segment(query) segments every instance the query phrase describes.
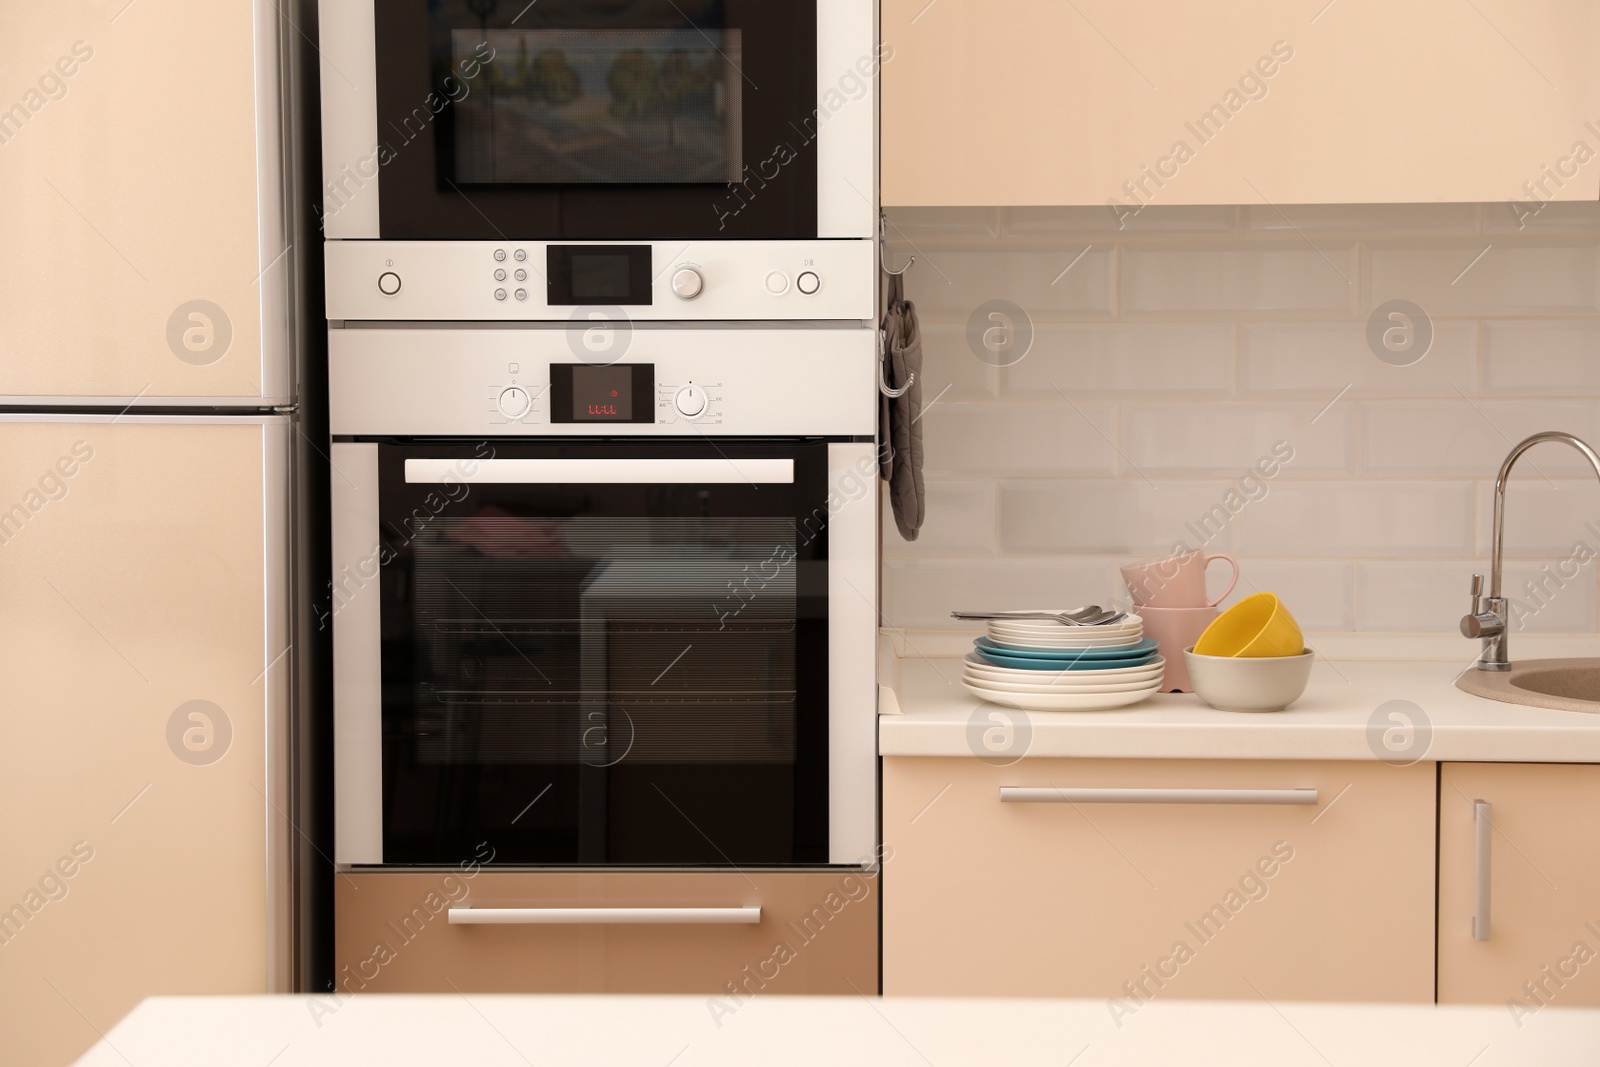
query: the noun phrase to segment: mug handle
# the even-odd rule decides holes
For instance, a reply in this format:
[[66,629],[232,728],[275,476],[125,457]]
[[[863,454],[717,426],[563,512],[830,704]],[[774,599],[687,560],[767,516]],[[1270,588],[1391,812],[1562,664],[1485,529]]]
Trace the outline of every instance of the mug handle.
[[1240,569],[1236,560],[1229,555],[1220,553],[1204,557],[1204,565],[1208,567],[1211,562],[1218,559],[1226,560],[1233,567],[1233,576],[1224,592],[1215,599],[1208,602],[1207,607],[1215,607],[1232,592],[1240,576]]

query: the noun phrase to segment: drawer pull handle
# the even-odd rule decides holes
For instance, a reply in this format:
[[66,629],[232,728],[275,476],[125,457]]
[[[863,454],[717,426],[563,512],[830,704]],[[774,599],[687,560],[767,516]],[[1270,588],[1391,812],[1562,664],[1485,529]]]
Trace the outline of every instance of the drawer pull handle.
[[1318,790],[1313,788],[1273,789],[1093,788],[1016,787],[1001,786],[1000,801],[1007,803],[1095,803],[1315,805],[1318,801]]
[[448,910],[448,923],[453,924],[713,924],[756,924],[760,922],[762,909],[760,905],[729,907],[566,907],[492,908],[453,907]]
[[1479,799],[1473,801],[1476,839],[1475,910],[1472,927],[1474,940],[1488,941],[1490,937],[1491,885],[1492,806],[1489,802]]

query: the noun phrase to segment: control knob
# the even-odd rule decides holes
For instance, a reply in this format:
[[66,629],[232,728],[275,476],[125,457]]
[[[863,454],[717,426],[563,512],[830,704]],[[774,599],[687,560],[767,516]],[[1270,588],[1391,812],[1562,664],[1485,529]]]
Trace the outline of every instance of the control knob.
[[675,271],[671,280],[671,287],[676,296],[682,299],[691,300],[697,297],[703,291],[704,279],[698,270],[688,267],[682,267]]

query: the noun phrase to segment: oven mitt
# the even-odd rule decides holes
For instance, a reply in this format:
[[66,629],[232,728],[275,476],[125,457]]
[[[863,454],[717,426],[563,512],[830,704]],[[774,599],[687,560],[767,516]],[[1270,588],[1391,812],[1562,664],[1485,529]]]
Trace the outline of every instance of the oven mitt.
[[890,388],[899,389],[910,379],[910,388],[898,398],[881,397],[880,434],[885,445],[880,464],[882,477],[889,482],[892,509],[898,530],[905,541],[915,541],[925,518],[925,490],[923,473],[922,398],[922,359],[921,336],[914,305],[904,298],[903,277],[891,275],[883,328],[885,345],[883,377]]

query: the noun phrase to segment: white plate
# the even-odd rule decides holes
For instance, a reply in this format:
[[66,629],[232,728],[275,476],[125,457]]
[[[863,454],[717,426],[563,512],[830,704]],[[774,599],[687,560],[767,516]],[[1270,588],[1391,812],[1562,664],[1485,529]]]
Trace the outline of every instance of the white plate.
[[1108,710],[1128,706],[1143,701],[1160,690],[1158,685],[1130,692],[1094,694],[1064,694],[1060,695],[1011,693],[980,688],[968,682],[965,686],[975,695],[988,702],[1025,710],[1074,710],[1081,711]]
[[1142,628],[1142,620],[1137,616],[1129,616],[1115,623],[1100,626],[1084,627],[1072,626],[1049,620],[1020,619],[1014,618],[987,620],[991,627],[998,626],[1024,632],[1048,634],[1075,633],[1079,632],[1093,634],[1113,634],[1132,629]]
[[1159,656],[1149,663],[1137,666],[1095,670],[1045,671],[992,665],[972,654],[965,657],[966,670],[977,676],[1023,684],[1046,684],[1044,679],[1067,678],[1070,684],[1105,684],[1109,682],[1135,681],[1144,678],[1158,678],[1164,671],[1165,661]]
[[1125,634],[1106,637],[1048,637],[1031,634],[1015,634],[991,628],[988,637],[996,643],[1028,648],[1063,649],[1101,647],[1114,647],[1138,643],[1143,637],[1142,631],[1132,631]]
[[1016,683],[994,680],[967,672],[963,678],[964,683],[980,688],[1009,693],[1063,694],[1128,692],[1148,689],[1153,684],[1159,684],[1161,678],[1093,685],[1076,685],[1068,686]]

